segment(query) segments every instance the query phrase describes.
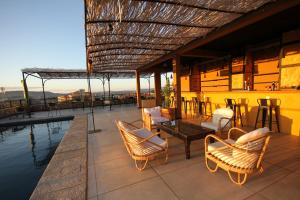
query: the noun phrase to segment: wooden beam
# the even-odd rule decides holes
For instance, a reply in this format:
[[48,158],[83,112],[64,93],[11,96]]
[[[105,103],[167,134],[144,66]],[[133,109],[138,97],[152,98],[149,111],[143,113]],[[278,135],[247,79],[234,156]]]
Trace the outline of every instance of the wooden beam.
[[227,35],[243,28],[249,25],[253,24],[273,15],[277,14],[290,8],[300,5],[300,0],[287,1],[285,0],[278,0],[278,1],[270,3],[266,5],[259,9],[244,15],[238,19],[211,32],[204,37],[200,37],[181,47],[176,50],[169,53],[144,66],[140,67],[139,70],[144,70],[153,66],[161,63],[172,58],[177,54],[183,54],[193,49],[198,48],[202,46]]
[[[182,27],[193,28],[210,29],[216,28],[216,26],[199,25],[185,24],[176,23],[170,22],[157,21],[139,20],[122,20],[122,23],[130,23],[147,24],[154,24],[168,26],[173,26]],[[86,21],[87,25],[94,24],[107,24],[116,23],[119,21],[117,20],[106,20],[102,19],[104,20],[98,20]]]
[[154,75],[155,90],[156,106],[160,106],[162,105],[161,92],[161,74],[159,72],[155,72]]
[[176,106],[176,118],[179,119],[182,117],[181,100],[181,65],[180,56],[176,56],[176,57],[172,59],[173,73],[173,86],[175,91],[174,92],[176,103],[175,108]]
[[117,36],[134,37],[139,37],[149,39],[163,39],[168,40],[185,39],[194,39],[197,37],[187,36],[182,36],[182,37],[174,35],[168,36],[149,35],[140,34],[124,33],[96,33],[94,34],[89,34],[88,37],[106,37]]
[[92,53],[100,52],[105,51],[111,50],[124,49],[133,50],[131,49],[146,50],[161,51],[172,51],[172,49],[162,48],[155,48],[149,47],[133,46],[125,46],[127,47],[122,46],[121,47],[117,47],[109,48],[102,49],[90,51],[88,52],[89,54]]
[[200,49],[195,49],[191,50],[183,54],[182,55],[182,56],[193,57],[198,57],[211,58],[222,57],[226,55],[226,53],[224,52],[208,50]]
[[137,103],[137,107],[140,108],[141,108],[142,104],[141,103],[141,97],[140,82],[140,72],[136,70],[135,72],[136,76],[136,89]]

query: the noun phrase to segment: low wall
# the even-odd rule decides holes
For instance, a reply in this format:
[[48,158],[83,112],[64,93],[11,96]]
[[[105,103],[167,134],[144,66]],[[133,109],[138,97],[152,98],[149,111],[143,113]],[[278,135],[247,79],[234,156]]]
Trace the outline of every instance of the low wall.
[[[284,133],[291,134],[296,136],[300,136],[300,91],[231,91],[229,92],[204,92],[205,96],[210,98],[212,105],[212,110],[215,110],[216,108],[225,107],[225,98],[235,98],[233,99],[243,98],[247,100],[247,103],[241,107],[243,117],[243,121],[247,126],[254,127],[258,106],[257,99],[262,98],[276,98],[281,100],[280,111],[280,120],[281,132]],[[191,99],[191,97],[196,96],[200,97],[201,93],[189,92],[182,92],[182,96]],[[277,131],[274,123],[273,130]],[[272,119],[275,120],[275,118]]]
[[87,195],[87,133],[88,129],[87,116],[86,115],[82,116],[76,116],[71,125],[70,128],[64,136],[51,160],[39,181],[34,191],[31,196],[30,200],[43,199],[86,199]]

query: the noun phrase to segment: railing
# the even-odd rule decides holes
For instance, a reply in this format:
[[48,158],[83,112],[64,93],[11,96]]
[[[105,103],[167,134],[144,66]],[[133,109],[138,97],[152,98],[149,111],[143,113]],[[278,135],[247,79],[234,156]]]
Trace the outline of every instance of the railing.
[[[54,104],[56,109],[70,109],[83,108],[81,109],[87,108],[91,106],[91,104],[90,100],[80,101],[68,101],[58,102],[56,98],[50,98],[46,99],[46,104],[45,104],[43,99],[31,99],[30,102],[30,106],[28,107],[26,106],[26,102],[24,99],[20,100],[8,100],[0,102],[0,118],[3,118],[11,116],[21,114],[25,114],[23,113],[27,112],[48,111],[52,102],[52,106]],[[101,106],[115,105],[130,104],[135,104],[136,102],[136,97],[130,96],[129,97],[113,98],[109,101],[109,99],[104,100],[102,99],[97,98],[93,101],[93,105],[94,107]]]

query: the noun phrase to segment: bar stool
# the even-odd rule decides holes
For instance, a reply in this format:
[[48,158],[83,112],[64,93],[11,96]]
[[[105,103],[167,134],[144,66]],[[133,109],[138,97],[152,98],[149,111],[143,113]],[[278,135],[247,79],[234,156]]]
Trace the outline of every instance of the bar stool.
[[196,112],[198,109],[197,110],[199,102],[199,101],[197,97],[192,97],[192,108],[195,113],[196,113]]
[[235,99],[227,98],[225,98],[226,107],[228,107],[233,110],[234,116],[233,114],[234,124],[235,128],[236,126],[237,115],[239,117],[242,128],[243,126],[242,118],[241,109],[241,105],[238,103],[236,103]]
[[212,115],[212,109],[211,98],[209,97],[205,97],[204,102],[204,107],[205,115],[207,115],[207,109],[208,111],[207,107],[209,106],[210,115]]
[[[258,105],[258,111],[255,124],[255,128],[257,127],[260,111],[262,111],[262,127],[264,127],[266,122],[267,120],[268,122],[270,131],[272,130],[272,124],[275,123],[276,123],[278,132],[280,132],[279,115],[279,110],[281,102],[280,99],[257,99]],[[275,117],[275,121],[272,120],[273,111],[274,111]],[[267,119],[267,114],[268,116],[268,120]]]

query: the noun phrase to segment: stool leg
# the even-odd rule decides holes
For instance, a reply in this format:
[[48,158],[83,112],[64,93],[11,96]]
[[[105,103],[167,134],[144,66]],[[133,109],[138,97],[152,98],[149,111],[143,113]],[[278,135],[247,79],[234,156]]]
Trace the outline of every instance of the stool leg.
[[280,129],[279,118],[279,107],[276,107],[275,110],[275,115],[277,127],[278,132],[280,133]]
[[272,108],[270,105],[269,112],[269,128],[271,132],[272,130]]
[[257,116],[256,116],[255,129],[257,128],[257,125],[260,112],[261,108],[260,110],[260,105],[258,108]]
[[239,105],[238,108],[238,113],[240,118],[241,126],[243,127],[242,117],[241,113],[241,109]]
[[234,122],[234,127],[236,127],[236,106],[233,106],[233,114],[234,112],[233,116]]
[[262,111],[262,127],[265,127],[265,124],[268,110],[265,108],[263,108]]

